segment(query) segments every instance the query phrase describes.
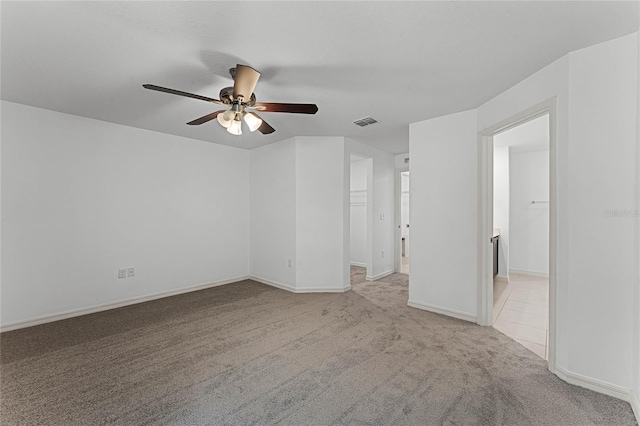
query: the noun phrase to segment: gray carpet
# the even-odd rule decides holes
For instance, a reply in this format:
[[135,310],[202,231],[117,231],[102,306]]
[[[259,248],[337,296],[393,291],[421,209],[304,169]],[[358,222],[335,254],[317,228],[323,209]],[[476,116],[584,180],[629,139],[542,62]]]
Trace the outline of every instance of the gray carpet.
[[543,360],[495,330],[407,307],[407,275],[395,274],[375,283],[353,282],[353,291],[342,294],[293,294],[248,280],[233,284],[31,328],[0,334],[0,417],[3,425],[188,424],[274,424],[297,425],[359,424],[458,425],[636,425],[630,404],[565,383],[547,371]]

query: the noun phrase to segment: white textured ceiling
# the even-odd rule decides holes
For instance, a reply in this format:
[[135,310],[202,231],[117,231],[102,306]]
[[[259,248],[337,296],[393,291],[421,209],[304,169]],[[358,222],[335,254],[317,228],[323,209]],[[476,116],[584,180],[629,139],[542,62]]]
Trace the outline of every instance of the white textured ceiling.
[[[393,153],[408,152],[408,124],[414,122],[478,106],[568,52],[638,30],[638,2],[555,2],[551,1],[533,2],[266,2],[17,2],[1,1],[1,96],[4,100],[227,145],[252,148],[297,135],[346,136]],[[184,124],[219,108],[209,103],[143,89],[141,84],[150,83],[216,98],[221,88],[232,84],[227,70],[237,63],[248,64],[263,73],[255,91],[259,101],[316,103],[320,110],[315,116],[272,113],[261,114],[277,131],[269,136],[246,132],[240,137],[230,135],[214,121],[196,127]],[[351,122],[367,115],[380,122],[360,129]]]

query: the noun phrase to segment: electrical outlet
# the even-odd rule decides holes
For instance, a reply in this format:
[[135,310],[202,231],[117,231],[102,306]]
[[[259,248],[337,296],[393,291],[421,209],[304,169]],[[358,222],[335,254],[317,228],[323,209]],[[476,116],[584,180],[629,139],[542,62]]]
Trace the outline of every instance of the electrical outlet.
[[385,252],[383,251],[381,251],[381,257],[384,258],[385,256]]
[[135,268],[131,267],[129,268],[127,268],[127,277],[131,277],[135,276]]
[[119,279],[126,278],[126,269],[122,268],[123,269],[118,269],[118,277]]
[[292,260],[290,259],[288,259],[288,267],[292,267]]
[[384,220],[384,213],[380,213],[380,220]]

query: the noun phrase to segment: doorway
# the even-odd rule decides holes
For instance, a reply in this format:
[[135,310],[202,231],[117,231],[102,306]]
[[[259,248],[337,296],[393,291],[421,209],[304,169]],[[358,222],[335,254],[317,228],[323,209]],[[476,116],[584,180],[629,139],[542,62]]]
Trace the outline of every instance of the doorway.
[[352,285],[365,281],[371,270],[371,228],[370,224],[371,208],[371,182],[373,159],[351,153],[350,158],[350,253],[350,281]]
[[[518,282],[523,283],[516,292],[514,302],[531,301],[532,291],[542,292],[544,286],[548,295],[544,301],[534,301],[543,308],[536,313],[545,318],[547,326],[538,336],[544,336],[543,348],[550,370],[555,371],[556,305],[557,212],[556,191],[557,184],[556,171],[557,143],[556,134],[556,102],[554,97],[479,132],[478,193],[478,325],[494,325],[508,300],[506,293],[510,293],[506,285],[514,285]],[[537,119],[546,120],[546,131],[548,143],[548,151],[539,155],[546,157],[548,166],[548,180],[542,185],[548,188],[547,194],[526,195],[527,202],[521,203],[522,189],[508,202],[509,214],[505,215],[497,212],[496,221],[504,220],[500,226],[505,227],[504,218],[508,217],[506,237],[508,248],[498,245],[498,263],[502,260],[503,268],[498,264],[496,281],[502,280],[503,287],[496,286],[494,295],[494,232],[503,233],[504,229],[494,230],[494,203],[505,199],[498,193],[494,199],[494,173],[504,173],[504,167],[493,162],[505,161],[505,152],[499,153],[500,145],[494,151],[494,143],[501,135]],[[546,217],[547,222],[546,257],[546,268],[548,273],[517,268],[521,261],[514,259],[517,234],[527,229],[510,214],[516,208],[521,215]],[[514,313],[505,311],[506,316],[496,328],[508,329],[505,321],[512,320],[511,332],[523,327],[518,322],[527,316],[528,312]],[[518,174],[524,166],[519,158],[508,169],[518,168]],[[503,306],[495,305],[498,312],[494,312],[494,300],[504,302]],[[513,188],[509,188],[509,195],[514,194]],[[539,247],[536,252],[540,258]],[[518,256],[522,259],[522,251]]]
[[400,258],[401,256],[400,273],[408,275],[410,270],[410,225],[409,221],[410,201],[409,183],[410,179],[410,171],[405,171],[400,173],[400,236],[401,240],[400,243],[401,249]]
[[510,337],[542,358],[547,359],[548,338],[549,254],[549,114],[541,116],[494,135],[493,142],[493,231],[494,246],[493,263],[493,327]]
[[410,174],[408,164],[408,154],[404,159],[404,163],[403,167],[396,166],[395,177],[395,191],[394,212],[395,218],[394,249],[395,253],[394,258],[394,272],[409,275],[410,271],[410,226]]

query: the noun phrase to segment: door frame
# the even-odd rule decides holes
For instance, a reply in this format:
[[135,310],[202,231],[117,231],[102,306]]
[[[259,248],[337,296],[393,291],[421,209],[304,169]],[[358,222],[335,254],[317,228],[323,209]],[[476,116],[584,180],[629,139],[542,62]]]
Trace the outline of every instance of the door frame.
[[494,148],[493,139],[495,135],[547,114],[549,115],[549,328],[548,365],[550,370],[554,371],[556,362],[557,308],[557,228],[558,219],[557,200],[557,101],[555,96],[486,128],[478,132],[478,262],[477,266],[478,280],[478,311],[477,324],[485,326],[491,326],[493,322],[493,300],[492,245],[490,241],[493,225],[493,152]]

